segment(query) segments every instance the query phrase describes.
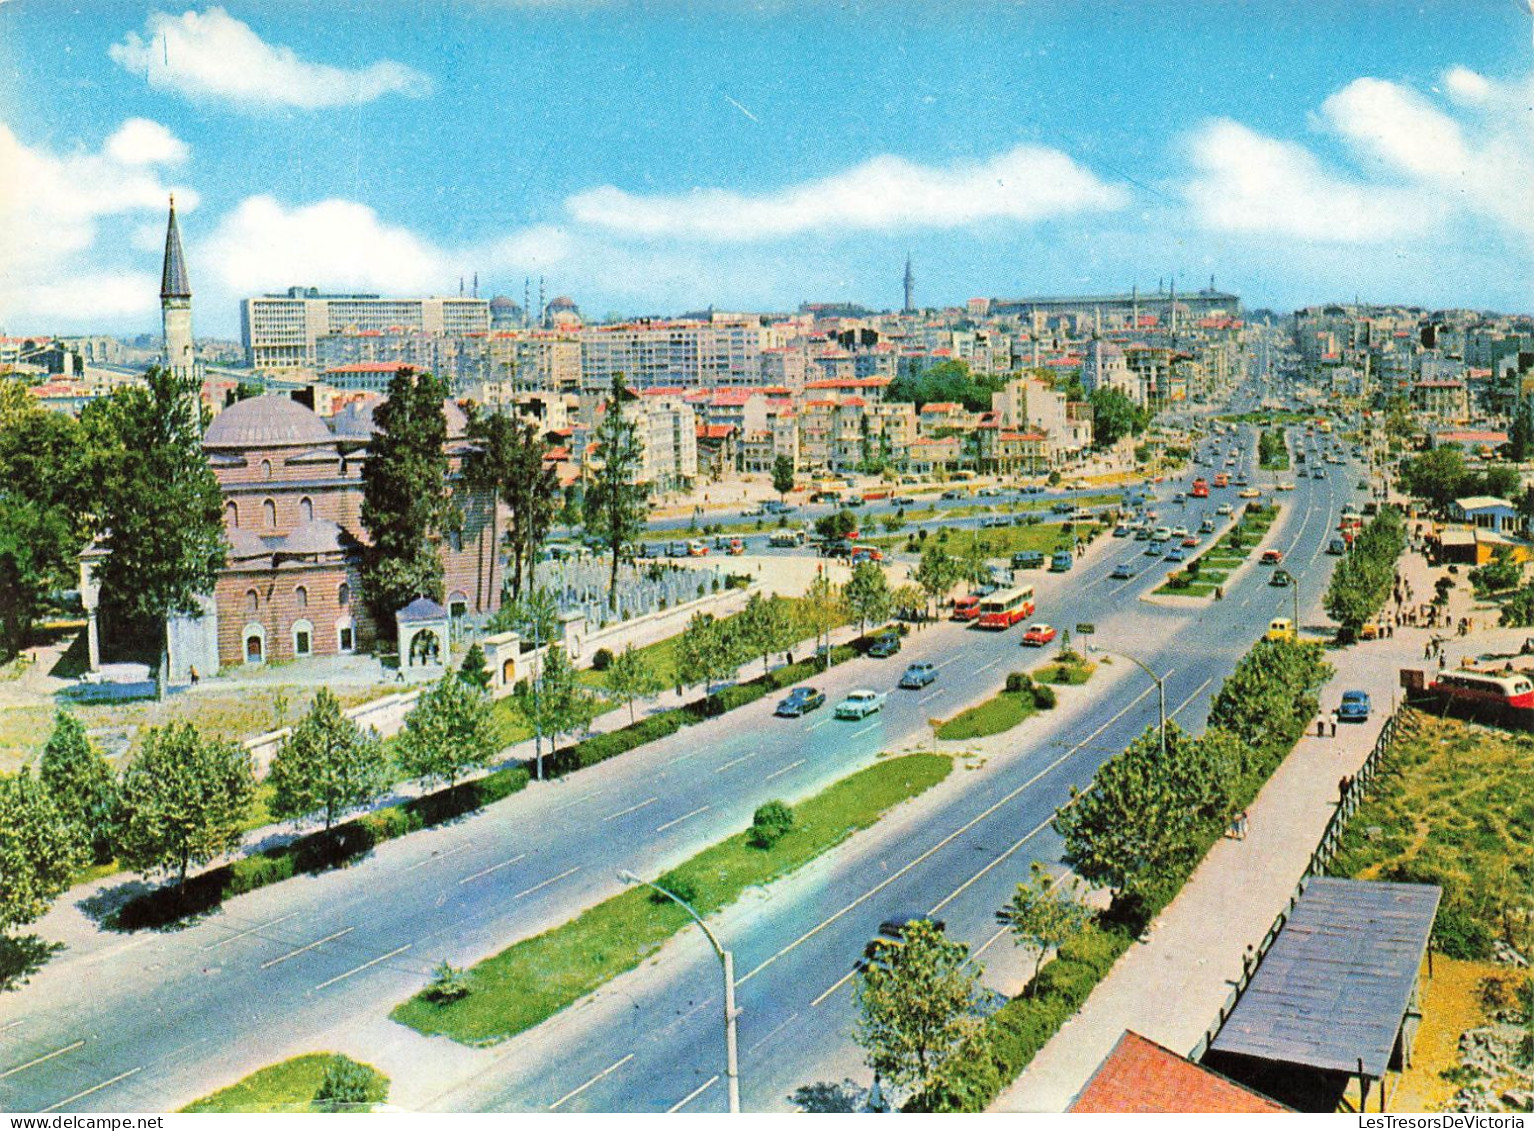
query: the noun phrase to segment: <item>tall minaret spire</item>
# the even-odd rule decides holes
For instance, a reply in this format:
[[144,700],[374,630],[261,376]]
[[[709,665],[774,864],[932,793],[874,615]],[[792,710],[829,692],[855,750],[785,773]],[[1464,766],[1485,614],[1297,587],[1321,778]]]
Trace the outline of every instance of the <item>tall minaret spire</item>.
[[165,367],[189,381],[197,378],[191,318],[191,291],[172,194],[170,202],[162,275],[161,298]]
[[903,280],[904,292],[904,302],[903,311],[908,314],[914,312],[914,287],[915,281],[910,254],[907,255]]

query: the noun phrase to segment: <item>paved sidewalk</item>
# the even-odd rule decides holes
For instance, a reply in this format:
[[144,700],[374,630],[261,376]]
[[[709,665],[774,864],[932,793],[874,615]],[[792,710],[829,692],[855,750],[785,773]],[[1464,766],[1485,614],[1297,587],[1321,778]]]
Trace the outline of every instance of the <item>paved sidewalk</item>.
[[[1344,689],[1365,689],[1373,700],[1374,715],[1366,725],[1339,725],[1336,738],[1318,738],[1312,726],[1249,808],[1249,834],[1244,841],[1226,839],[1216,844],[1174,902],[1153,923],[1145,943],[1132,947],[1100,984],[1079,1013],[1069,1020],[992,1107],[1000,1111],[1063,1112],[1126,1028],[1179,1052],[1191,1051],[1217,1015],[1239,975],[1245,948],[1257,946],[1290,898],[1335,807],[1340,777],[1357,772],[1398,698],[1398,669],[1407,666],[1425,667],[1422,657],[1429,630],[1402,628],[1390,638],[1327,653],[1337,672],[1320,696],[1323,715],[1331,713]],[[1431,579],[1442,574],[1417,556],[1407,555],[1402,568],[1418,593],[1432,593]],[[1466,653],[1497,648],[1526,630],[1492,630],[1458,641]],[[1469,592],[1460,589],[1449,607],[1468,605]]]

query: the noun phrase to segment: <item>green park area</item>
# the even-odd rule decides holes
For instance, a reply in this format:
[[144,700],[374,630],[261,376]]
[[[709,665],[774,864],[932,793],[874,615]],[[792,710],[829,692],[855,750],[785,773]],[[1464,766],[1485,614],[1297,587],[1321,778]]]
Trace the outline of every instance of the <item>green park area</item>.
[[1168,581],[1155,590],[1158,595],[1210,596],[1216,588],[1224,586],[1230,574],[1252,554],[1277,519],[1281,510],[1278,504],[1263,505],[1255,502],[1247,506],[1238,522],[1209,548],[1179,570],[1170,575]]
[[251,1114],[349,1112],[367,1112],[387,1098],[390,1080],[370,1066],[338,1054],[312,1052],[259,1070],[234,1084],[202,1098],[180,1110],[188,1114]]
[[[566,924],[516,943],[465,972],[442,971],[435,983],[394,1009],[393,1019],[427,1034],[439,1034],[470,1045],[491,1044],[531,1028],[642,961],[691,921],[681,906],[640,885],[600,903]],[[874,822],[888,810],[941,782],[953,768],[948,756],[923,753],[883,759],[790,808],[773,802],[760,808],[753,827],[708,848],[659,877],[656,882],[681,897],[705,917],[735,901],[742,893],[796,870]]]
[[959,741],[991,736],[1009,731],[1040,711],[1054,708],[1056,700],[1053,688],[1035,683],[1027,673],[1015,672],[1008,675],[1005,687],[993,697],[937,724],[934,729],[937,739]]
[[1259,467],[1265,470],[1287,470],[1290,466],[1290,458],[1286,434],[1282,428],[1267,428],[1260,433],[1258,445]]

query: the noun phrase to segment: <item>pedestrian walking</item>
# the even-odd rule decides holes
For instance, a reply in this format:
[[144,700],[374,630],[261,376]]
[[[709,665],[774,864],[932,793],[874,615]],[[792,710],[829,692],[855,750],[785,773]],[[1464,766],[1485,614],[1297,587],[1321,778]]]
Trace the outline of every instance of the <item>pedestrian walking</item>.
[[1345,775],[1339,779],[1338,787],[1339,807],[1346,801],[1352,782],[1352,777]]
[[1237,825],[1237,839],[1246,840],[1248,825],[1248,812],[1244,808],[1238,815],[1236,819]]
[[1329,723],[1330,727],[1330,737],[1335,738],[1337,733],[1338,719],[1337,712],[1334,710],[1331,714]]
[[1438,667],[1441,672],[1446,668],[1446,658],[1441,651],[1438,656]]
[[1316,737],[1325,737],[1325,718],[1318,718],[1316,724]]

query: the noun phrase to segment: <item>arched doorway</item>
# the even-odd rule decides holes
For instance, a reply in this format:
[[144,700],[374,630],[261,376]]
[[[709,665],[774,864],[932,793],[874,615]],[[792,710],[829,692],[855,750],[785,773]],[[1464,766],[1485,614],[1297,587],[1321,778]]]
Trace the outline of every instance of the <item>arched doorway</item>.
[[421,629],[412,637],[408,652],[410,665],[441,663],[441,642],[437,633],[430,629]]
[[265,629],[259,625],[247,625],[243,632],[244,646],[244,659],[247,664],[260,664],[265,662]]

